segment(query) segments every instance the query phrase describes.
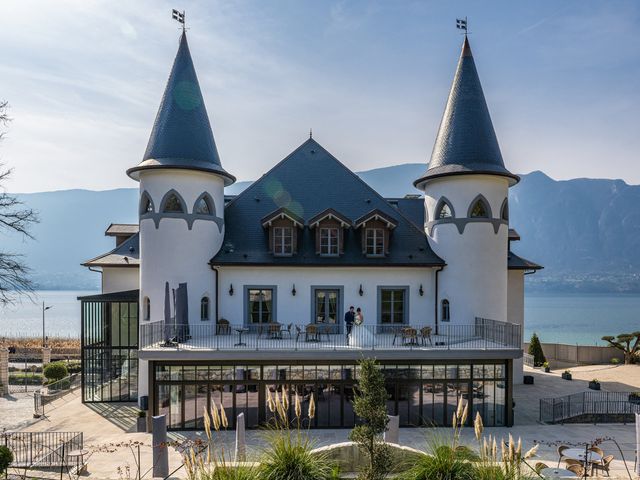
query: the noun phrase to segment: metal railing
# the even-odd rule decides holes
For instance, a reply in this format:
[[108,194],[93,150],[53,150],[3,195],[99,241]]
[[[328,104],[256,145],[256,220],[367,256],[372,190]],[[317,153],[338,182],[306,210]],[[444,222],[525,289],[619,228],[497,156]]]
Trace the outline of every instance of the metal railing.
[[523,361],[524,365],[533,368],[535,367],[535,361],[534,356],[529,354],[525,352],[523,352]]
[[480,318],[476,318],[475,323],[463,325],[451,324],[441,324],[437,327],[427,324],[387,326],[353,326],[350,337],[344,332],[339,332],[340,325],[334,324],[285,325],[277,324],[253,325],[231,324],[215,324],[180,326],[166,325],[163,321],[140,324],[139,344],[141,349],[159,349],[254,350],[329,350],[356,349],[360,350],[453,349],[521,349],[520,325]]
[[539,421],[547,423],[560,423],[584,416],[591,416],[605,423],[613,421],[624,421],[624,415],[630,416],[635,413],[640,413],[640,396],[633,392],[618,392],[587,391],[555,398],[546,398],[540,399]]
[[55,467],[69,465],[68,453],[83,448],[83,432],[4,432],[0,443],[7,447],[13,454],[14,459],[10,466],[16,468]]

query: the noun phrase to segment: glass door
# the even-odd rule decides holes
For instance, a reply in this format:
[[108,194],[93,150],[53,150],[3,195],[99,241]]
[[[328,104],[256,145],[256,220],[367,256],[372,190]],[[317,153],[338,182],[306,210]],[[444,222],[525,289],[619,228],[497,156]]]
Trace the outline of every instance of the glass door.
[[315,291],[315,314],[314,319],[315,323],[320,323],[332,325],[340,325],[338,307],[339,309],[340,291],[337,289],[319,289]]

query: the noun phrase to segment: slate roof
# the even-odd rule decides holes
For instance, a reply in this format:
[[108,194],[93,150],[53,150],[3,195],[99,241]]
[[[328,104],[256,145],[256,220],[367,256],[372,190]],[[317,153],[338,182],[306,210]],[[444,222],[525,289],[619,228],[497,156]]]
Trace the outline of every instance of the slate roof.
[[537,264],[517,255],[511,251],[509,251],[508,256],[508,270],[539,270],[545,268]]
[[105,236],[120,236],[133,235],[139,232],[139,224],[115,224],[111,223],[105,232]]
[[235,178],[223,169],[214,139],[204,101],[190,53],[185,31],[179,41],[179,46],[142,162],[135,167],[128,169],[127,174],[137,181],[140,170],[156,168],[174,168],[200,170],[219,174],[224,178],[226,186],[235,182]]
[[139,233],[136,233],[128,238],[118,246],[109,252],[82,263],[82,266],[107,267],[132,267],[139,266]]
[[468,39],[465,34],[463,47],[429,164],[425,173],[413,183],[415,187],[430,179],[450,175],[475,174],[488,174],[509,177],[511,185],[519,182],[519,177],[508,171],[505,167],[478,75]]
[[[214,265],[239,265],[320,266],[324,265],[343,266],[438,266],[446,264],[430,249],[424,231],[415,225],[313,139],[309,139],[273,168],[231,201],[225,208],[225,236],[221,251],[210,261]],[[398,222],[397,227],[392,230],[390,252],[386,257],[369,258],[362,254],[361,232],[353,228],[345,229],[344,254],[339,257],[321,257],[316,254],[315,231],[307,227],[299,231],[298,253],[288,257],[278,257],[271,254],[268,247],[267,230],[262,227],[261,220],[279,208],[286,208],[304,220],[307,225],[311,219],[328,208],[332,208],[353,221],[376,209]]]

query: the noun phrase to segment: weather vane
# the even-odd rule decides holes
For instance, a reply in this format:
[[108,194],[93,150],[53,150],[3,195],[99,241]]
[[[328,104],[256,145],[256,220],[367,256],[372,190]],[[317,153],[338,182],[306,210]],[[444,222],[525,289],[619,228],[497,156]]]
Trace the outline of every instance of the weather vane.
[[465,35],[469,34],[468,29],[468,25],[467,18],[466,15],[464,19],[456,19],[456,28],[460,30],[463,30]]
[[186,30],[185,19],[185,12],[184,10],[181,12],[173,8],[172,13],[172,18],[182,24],[182,28],[184,32]]

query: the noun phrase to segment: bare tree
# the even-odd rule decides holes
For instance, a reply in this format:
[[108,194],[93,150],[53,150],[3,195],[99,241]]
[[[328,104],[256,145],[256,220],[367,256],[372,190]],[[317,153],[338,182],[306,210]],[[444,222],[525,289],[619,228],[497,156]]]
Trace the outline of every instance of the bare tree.
[[[0,233],[17,234],[30,239],[34,239],[29,229],[39,221],[36,212],[28,207],[14,196],[7,193],[5,185],[13,171],[0,163]],[[33,290],[33,284],[29,276],[30,271],[25,262],[24,256],[10,252],[0,251],[0,306],[12,303],[21,295],[29,295]],[[6,133],[4,129],[10,121],[8,114],[8,102],[0,100],[0,141]]]

